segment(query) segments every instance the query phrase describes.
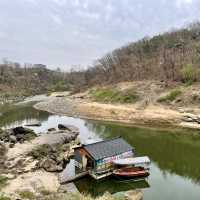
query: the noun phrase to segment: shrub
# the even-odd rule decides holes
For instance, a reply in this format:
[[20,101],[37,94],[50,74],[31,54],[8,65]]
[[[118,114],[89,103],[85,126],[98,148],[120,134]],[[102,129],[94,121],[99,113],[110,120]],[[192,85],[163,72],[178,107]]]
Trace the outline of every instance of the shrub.
[[47,157],[49,155],[53,153],[57,157],[59,157],[61,153],[67,150],[68,150],[69,147],[68,144],[64,145],[54,145],[52,148],[52,146],[48,144],[45,144],[41,145],[36,148],[35,148],[26,155],[33,157],[31,158],[38,160],[42,160],[42,159]]
[[10,198],[2,195],[0,195],[0,200],[12,200]]
[[40,193],[44,196],[50,195],[51,193],[51,192],[45,189],[41,189],[43,190],[40,190]]
[[48,92],[60,92],[70,90],[70,85],[65,83],[64,81],[60,81],[58,82],[54,85],[48,88]]
[[4,187],[5,186],[6,186],[8,179],[8,178],[0,175],[0,189]]
[[49,152],[51,151],[51,147],[49,145],[43,144],[45,145],[42,145],[34,149],[30,152],[29,151],[28,156],[30,156],[34,158],[35,159],[39,160],[44,158],[48,156]]
[[197,79],[200,73],[200,70],[199,69],[194,67],[192,64],[190,64],[186,65],[186,66],[182,68],[181,73],[181,74],[183,81],[184,82],[188,84],[192,84],[193,82],[197,81]]
[[176,89],[174,90],[173,90],[167,95],[158,99],[158,102],[163,102],[170,101],[170,102],[175,100],[178,96],[182,94],[181,90]]
[[35,198],[34,192],[33,194],[31,191],[25,190],[23,191],[19,191],[18,193],[22,199],[27,199],[31,200]]
[[117,96],[117,92],[111,89],[105,88],[100,89],[100,88],[98,89],[92,90],[91,89],[90,94],[92,97],[93,98],[97,101],[107,102],[108,101],[112,99],[112,98]]
[[119,91],[115,89],[109,88],[98,88],[100,89],[91,90],[89,93],[92,98],[96,101],[103,102],[120,103],[134,103],[137,99],[138,97],[135,91],[133,90]]

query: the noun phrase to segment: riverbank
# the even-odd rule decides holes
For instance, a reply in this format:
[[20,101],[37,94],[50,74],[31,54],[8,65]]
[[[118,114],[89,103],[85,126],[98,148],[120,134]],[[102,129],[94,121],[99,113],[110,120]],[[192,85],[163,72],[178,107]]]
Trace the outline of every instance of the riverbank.
[[[58,129],[52,128],[49,129],[45,132],[37,136],[36,133],[34,138],[30,140],[17,141],[13,144],[13,138],[15,137],[12,132],[16,130],[21,131],[26,135],[25,131],[28,133],[31,129],[25,129],[21,127],[7,130],[1,130],[1,134],[5,134],[0,139],[0,148],[1,152],[0,159],[0,200],[14,200],[18,199],[27,200],[51,200],[55,199],[64,200],[64,199],[75,200],[79,199],[86,200],[111,200],[120,199],[122,200],[127,199],[129,200],[142,199],[143,193],[139,190],[130,190],[120,195],[120,198],[114,198],[119,194],[112,195],[108,192],[96,198],[92,197],[89,195],[83,195],[76,191],[69,191],[69,186],[61,184],[60,179],[62,173],[68,163],[71,155],[71,146],[76,145],[80,140],[76,140],[79,130],[74,126],[70,125],[59,124]],[[16,133],[16,135],[21,134],[23,133]]]
[[87,98],[86,99],[84,95],[79,94],[66,97],[52,97],[45,101],[38,103],[33,106],[37,109],[60,115],[65,115],[73,117],[77,117],[85,119],[89,119],[113,122],[123,123],[129,125],[136,125],[159,126],[175,126],[175,127],[200,129],[200,125],[198,121],[200,114],[200,110],[196,108],[191,109],[182,107],[180,107],[177,109],[172,108],[169,106],[156,105],[150,104],[144,108],[140,108],[137,104],[116,104],[102,103],[91,101],[91,99]]
[[0,130],[0,147],[1,151],[0,160],[1,165],[0,168],[0,199],[3,199],[3,196],[10,197],[6,199],[41,199],[45,196],[57,193],[60,194],[64,193],[60,189],[59,173],[63,171],[70,160],[71,146],[76,144],[78,141],[76,139],[79,133],[78,129],[72,126],[68,127],[67,126],[61,130],[54,128],[50,129],[45,132],[38,135],[31,130],[23,127],[18,127],[6,130]]
[[[58,124],[65,124],[74,125],[78,127],[80,131],[79,139],[83,142],[90,138],[95,140],[100,138],[115,137],[121,134],[137,151],[138,155],[147,155],[152,159],[151,170],[151,176],[147,183],[143,184],[139,183],[123,184],[119,184],[111,179],[101,183],[97,183],[88,178],[82,179],[75,183],[79,191],[93,196],[85,196],[86,199],[94,200],[96,196],[101,195],[107,191],[111,194],[119,193],[121,196],[121,191],[128,191],[136,188],[140,188],[144,195],[144,199],[152,200],[155,199],[169,199],[169,195],[165,188],[168,187],[171,192],[170,198],[182,197],[182,199],[187,199],[192,196],[187,194],[193,194],[193,199],[199,196],[199,183],[198,171],[194,170],[199,163],[198,155],[199,149],[199,130],[178,129],[176,130],[171,126],[165,129],[157,127],[150,128],[141,126],[141,127],[136,126],[130,127],[117,123],[108,123],[86,120],[82,120],[78,118],[73,118],[61,115],[56,115],[34,109],[31,102],[25,105],[20,103],[12,109],[9,108],[9,112],[5,111],[1,117],[2,127],[7,128],[12,128],[16,126],[23,126],[38,122],[42,127],[34,127],[33,130],[38,134],[45,134],[48,129],[58,128]],[[32,195],[30,199],[39,199],[43,200],[48,199],[68,199],[72,200],[81,198],[84,199],[80,194],[76,194],[73,198],[70,193],[64,193],[68,190],[63,186],[57,185],[58,181],[58,174],[53,172],[47,172],[43,169],[41,170],[26,171],[31,169],[29,167],[33,167],[34,163],[32,159],[28,159],[25,164],[28,164],[28,167],[19,167],[19,173],[15,176],[12,174],[0,173],[0,191],[2,185],[4,188],[9,183],[13,182],[12,187],[6,189],[10,190],[16,186],[28,190],[22,191],[21,195]],[[29,146],[30,142],[21,143],[15,144],[14,150],[9,149],[9,156],[19,157],[26,154],[26,149],[38,144],[32,141],[33,145]],[[72,106],[76,107],[76,102],[93,102],[83,94],[78,94],[74,96],[68,96],[65,100],[70,100]],[[30,185],[38,190],[36,193],[37,197],[33,197],[33,192],[31,193]],[[61,100],[64,98],[57,97],[46,99],[46,96],[44,101]],[[50,192],[49,189],[51,186],[57,188],[57,192]],[[2,157],[0,168],[4,165],[6,158]],[[66,169],[66,171],[72,170],[71,162]],[[184,186],[180,189],[176,183],[178,182]],[[11,160],[11,167],[15,164],[15,160]],[[54,141],[54,136],[50,134],[49,138]],[[43,183],[46,189],[39,189]],[[70,112],[70,106],[64,107]],[[25,170],[25,174],[20,172],[20,169]],[[107,199],[113,199],[109,194]],[[75,116],[78,113],[71,113]],[[36,141],[40,138],[35,138],[34,141]],[[5,150],[0,148],[2,153]],[[105,199],[103,196],[98,199]],[[159,189],[158,193],[158,185],[161,186]],[[33,154],[38,156],[37,152]],[[166,180],[166,171],[168,178]],[[18,159],[20,163],[22,159]],[[55,185],[51,185],[52,181]],[[16,172],[15,168],[12,169]],[[0,198],[2,193],[0,192]]]

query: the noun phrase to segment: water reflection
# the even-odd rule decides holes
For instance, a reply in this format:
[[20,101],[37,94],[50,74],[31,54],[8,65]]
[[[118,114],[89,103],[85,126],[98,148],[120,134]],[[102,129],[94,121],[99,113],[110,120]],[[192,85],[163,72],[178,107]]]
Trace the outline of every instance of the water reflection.
[[42,122],[47,120],[50,115],[48,112],[39,111],[35,109],[32,107],[33,103],[32,101],[31,103],[27,104],[16,105],[6,104],[0,107],[0,114],[1,112],[0,119],[0,127],[5,127],[7,128],[11,126],[19,126],[26,123],[31,123],[38,120]]
[[[136,188],[143,188],[145,200],[153,200],[157,199],[168,200],[170,199],[179,200],[189,199],[194,200],[199,199],[200,195],[200,145],[200,131],[182,130],[165,130],[136,127],[128,127],[120,125],[99,122],[49,114],[46,112],[35,110],[31,103],[12,106],[11,105],[0,107],[0,126],[8,127],[22,125],[29,123],[36,120],[42,123],[42,127],[35,127],[34,130],[39,133],[47,130],[48,128],[57,127],[58,123],[64,123],[77,126],[80,130],[80,139],[83,142],[89,138],[96,140],[103,138],[112,138],[120,135],[134,147],[139,155],[147,155],[152,159],[151,170],[151,174],[147,182],[129,183],[120,183],[110,179],[104,180],[101,182],[97,182],[90,178],[89,177],[78,181],[76,183],[80,191],[92,194],[93,195],[99,195],[107,191],[113,193]],[[74,170],[70,164],[66,170]]]
[[150,187],[147,181],[144,180],[135,182],[132,181],[124,182],[123,183],[116,180],[112,178],[97,181],[88,176],[86,178],[76,181],[76,186],[77,186],[79,190],[92,195],[92,196],[96,196],[103,195],[105,192],[106,191],[112,194],[114,194],[120,192],[128,191],[129,190],[149,188]]
[[96,132],[105,137],[114,137],[117,135],[122,135],[130,144],[134,146],[138,154],[143,155],[148,155],[158,166],[163,172],[174,173],[178,175],[190,178],[195,182],[199,183],[200,181],[200,163],[200,131],[182,130],[173,130],[173,132],[166,130],[160,130],[147,128],[129,127],[122,126],[118,125],[106,124],[101,124],[93,122],[94,123],[86,123],[89,124],[89,128],[92,129]]

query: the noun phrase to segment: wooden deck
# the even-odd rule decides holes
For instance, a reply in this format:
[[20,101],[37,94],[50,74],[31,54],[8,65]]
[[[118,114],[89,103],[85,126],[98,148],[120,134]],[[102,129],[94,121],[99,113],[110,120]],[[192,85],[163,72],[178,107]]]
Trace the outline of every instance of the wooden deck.
[[89,174],[89,171],[84,171],[86,172],[78,173],[80,174],[70,175],[70,174],[64,177],[65,178],[61,177],[60,178],[60,184],[64,184],[72,182],[85,176]]

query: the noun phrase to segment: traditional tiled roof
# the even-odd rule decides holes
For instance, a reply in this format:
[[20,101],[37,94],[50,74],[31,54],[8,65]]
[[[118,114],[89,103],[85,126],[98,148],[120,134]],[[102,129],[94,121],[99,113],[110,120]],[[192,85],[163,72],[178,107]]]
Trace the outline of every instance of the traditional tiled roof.
[[92,159],[99,160],[105,158],[111,157],[117,155],[119,155],[126,152],[134,150],[132,149],[134,148],[130,145],[124,140],[121,137],[113,139],[104,141],[103,141],[91,144],[85,145],[83,146],[86,151],[94,158]]

